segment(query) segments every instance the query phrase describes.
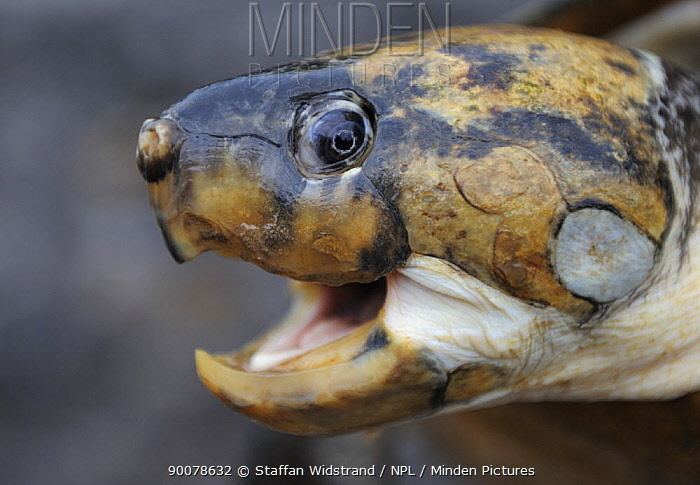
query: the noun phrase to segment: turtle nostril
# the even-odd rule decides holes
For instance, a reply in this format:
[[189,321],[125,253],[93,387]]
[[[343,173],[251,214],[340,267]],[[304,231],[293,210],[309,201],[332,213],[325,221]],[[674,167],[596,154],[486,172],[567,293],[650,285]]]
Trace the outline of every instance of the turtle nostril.
[[167,119],[147,119],[142,125],[138,140],[137,155],[137,165],[142,175],[147,182],[151,183],[160,181],[171,171],[177,158],[177,152],[182,134],[174,121]]

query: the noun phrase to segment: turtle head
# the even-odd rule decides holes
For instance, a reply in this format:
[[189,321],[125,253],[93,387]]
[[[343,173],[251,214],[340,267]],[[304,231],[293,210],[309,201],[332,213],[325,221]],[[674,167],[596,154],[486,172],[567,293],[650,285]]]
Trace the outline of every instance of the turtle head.
[[432,414],[444,409],[473,408],[514,400],[669,398],[699,387],[700,327],[693,315],[699,308],[700,285],[688,257],[700,242],[695,230],[698,160],[698,90],[694,80],[677,74],[653,56],[621,49],[601,41],[562,33],[512,27],[474,27],[454,32],[452,49],[433,41],[419,58],[400,55],[416,51],[409,39],[364,57],[319,60],[216,83],[197,90],[142,127],[136,157],[168,247],[180,263],[206,251],[246,260],[289,279],[293,302],[286,319],[257,340],[230,354],[196,353],[197,371],[204,384],[231,407],[273,428],[289,433],[316,435],[341,433]]

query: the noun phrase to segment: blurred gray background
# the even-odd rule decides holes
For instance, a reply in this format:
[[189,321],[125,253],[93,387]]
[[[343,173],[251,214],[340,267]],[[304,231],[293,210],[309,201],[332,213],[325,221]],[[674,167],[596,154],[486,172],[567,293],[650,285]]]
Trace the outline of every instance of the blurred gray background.
[[[624,405],[519,405],[392,427],[377,435],[358,434],[328,439],[301,439],[274,433],[230,411],[201,386],[194,371],[193,352],[196,347],[222,352],[238,347],[278,320],[287,305],[285,282],[250,265],[206,254],[182,266],[169,257],[147,202],[146,187],[133,162],[137,133],[144,118],[156,115],[200,85],[247,72],[251,61],[267,66],[289,61],[281,47],[274,58],[266,56],[259,37],[257,57],[248,56],[248,2],[231,0],[0,0],[0,249],[0,484],[52,484],[235,483],[237,479],[169,479],[167,466],[189,464],[268,465],[482,465],[494,457],[529,466],[537,461],[539,476],[554,482],[564,476],[577,477],[576,463],[586,463],[597,480],[614,481],[611,470],[627,476],[660,456],[654,447],[634,446],[641,458],[624,454],[625,430],[646,430],[646,423],[668,407],[641,408]],[[562,0],[472,0],[452,3],[453,25],[519,18],[534,4],[566,2]],[[686,36],[662,36],[666,52],[697,67],[697,42]],[[672,26],[694,17],[685,30],[697,38],[700,33],[700,2],[688,2],[695,16],[683,11],[668,19]],[[265,24],[274,31],[283,1],[259,3]],[[613,38],[637,46],[650,27],[643,22]],[[395,24],[418,26],[416,8],[396,9]],[[356,23],[358,42],[374,37],[372,18]],[[444,24],[444,1],[426,1],[438,24]],[[335,30],[335,2],[319,2]],[[637,409],[640,424],[631,426],[615,418],[628,415]],[[695,467],[700,444],[681,457]],[[358,483],[362,480],[327,478],[314,483]],[[596,10],[602,26],[609,11]],[[321,34],[319,48],[330,47]],[[265,483],[252,477],[242,483]]]
[[[170,259],[148,206],[145,185],[134,164],[135,140],[142,120],[159,112],[200,85],[246,72],[250,61],[268,65],[285,60],[283,47],[273,59],[265,56],[259,37],[257,58],[248,57],[248,2],[229,0],[71,0],[4,0],[0,5],[0,139],[2,165],[0,179],[0,431],[0,483],[117,484],[167,482],[168,464],[296,464],[450,463],[449,454],[424,436],[420,424],[401,425],[372,438],[361,434],[322,440],[300,439],[274,433],[229,411],[201,386],[194,372],[193,348],[226,351],[242,345],[283,314],[287,300],[283,281],[250,265],[206,255],[180,267]],[[496,18],[519,4],[519,0],[452,2],[454,23],[485,22]],[[265,22],[274,30],[282,1],[260,4]],[[415,9],[397,9],[397,23],[417,26]],[[357,24],[358,40],[372,38],[372,21]],[[443,2],[429,1],[437,22],[444,23]],[[323,3],[333,26],[336,2]]]

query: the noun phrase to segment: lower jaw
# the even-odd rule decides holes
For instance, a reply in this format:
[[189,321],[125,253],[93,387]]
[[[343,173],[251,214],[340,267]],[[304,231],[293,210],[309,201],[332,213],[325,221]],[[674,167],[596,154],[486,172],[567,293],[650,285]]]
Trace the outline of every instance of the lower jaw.
[[[496,387],[505,378],[502,370],[489,365],[475,364],[446,369],[444,361],[420,340],[404,334],[393,320],[405,314],[397,303],[397,295],[406,282],[403,274],[393,273],[386,276],[387,299],[373,318],[357,323],[351,330],[334,340],[284,359],[262,365],[256,357],[280,335],[295,329],[317,309],[319,285],[304,283],[292,283],[294,302],[288,316],[274,329],[235,353],[213,355],[201,350],[196,351],[197,372],[202,382],[210,391],[235,410],[278,431],[299,435],[329,435],[355,431],[388,423],[429,415],[453,404],[465,402]],[[426,299],[425,305],[431,305],[430,296],[412,293],[411,298]],[[388,310],[393,314],[391,325],[387,322]]]
[[292,283],[295,299],[289,314],[281,324],[267,334],[236,352],[216,356],[199,349],[196,353],[197,373],[206,387],[233,409],[276,430],[297,435],[327,435],[353,431],[436,411],[433,401],[436,390],[444,387],[447,381],[446,375],[428,354],[408,341],[390,333],[385,326],[383,306],[370,320],[359,323],[351,330],[337,339],[265,368],[251,366],[260,350],[281,334],[299,325],[300,319],[308,318],[318,304],[318,286],[305,283]]
[[264,337],[234,353],[213,355],[201,350],[196,351],[197,373],[205,386],[231,408],[275,430],[295,435],[322,436],[356,431],[398,420],[404,420],[436,411],[434,393],[446,385],[447,377],[431,357],[409,342],[387,332],[383,320],[383,310],[373,319],[363,323],[342,337],[264,370],[250,370],[251,360],[270,336]]

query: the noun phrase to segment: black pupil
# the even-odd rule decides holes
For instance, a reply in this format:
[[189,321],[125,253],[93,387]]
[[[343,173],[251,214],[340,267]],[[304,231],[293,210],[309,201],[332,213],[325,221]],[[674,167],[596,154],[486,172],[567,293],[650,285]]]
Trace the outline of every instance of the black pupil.
[[366,135],[364,119],[361,114],[353,111],[339,109],[330,111],[317,120],[311,130],[311,142],[320,160],[325,163],[330,165],[345,161],[359,151],[363,144]]
[[355,133],[345,130],[336,134],[333,140],[333,148],[337,151],[343,153],[351,151],[354,147],[356,143]]

